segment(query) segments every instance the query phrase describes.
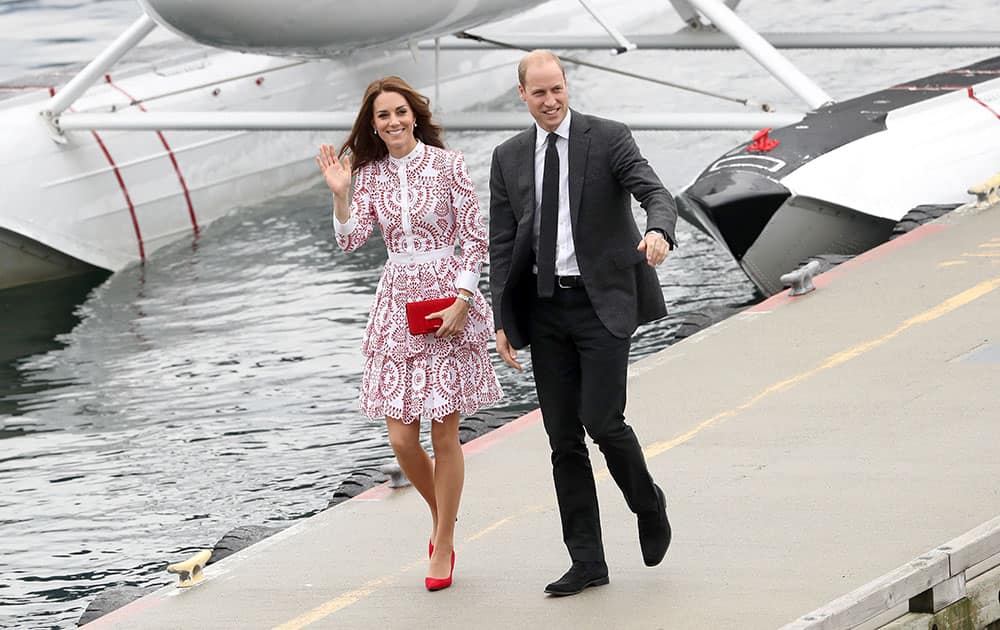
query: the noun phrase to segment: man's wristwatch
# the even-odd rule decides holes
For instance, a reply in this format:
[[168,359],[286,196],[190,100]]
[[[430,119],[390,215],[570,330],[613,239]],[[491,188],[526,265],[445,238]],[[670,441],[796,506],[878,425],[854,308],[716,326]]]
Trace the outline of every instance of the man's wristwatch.
[[459,292],[456,296],[457,299],[463,300],[467,304],[470,309],[472,308],[474,303],[474,298],[470,295],[466,295]]

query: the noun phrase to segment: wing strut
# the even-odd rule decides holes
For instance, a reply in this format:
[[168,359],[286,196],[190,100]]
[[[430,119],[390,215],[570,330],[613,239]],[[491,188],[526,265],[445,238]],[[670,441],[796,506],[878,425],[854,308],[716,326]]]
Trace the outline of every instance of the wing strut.
[[[743,99],[664,80],[586,61],[578,58],[559,55],[560,60],[578,65],[674,88],[699,94],[739,104],[766,112],[773,111],[768,103],[758,103],[749,99]],[[529,51],[530,49],[519,45],[502,42],[469,32],[461,32],[454,35],[458,38],[470,40],[491,45],[500,48]]]
[[637,47],[636,44],[631,42],[611,24],[601,16],[588,0],[579,0],[580,3],[617,43],[616,54],[621,54],[633,50]]
[[47,102],[40,113],[50,130],[53,139],[64,144],[65,139],[54,121],[119,60],[147,36],[157,25],[147,14],[143,13],[130,27]]

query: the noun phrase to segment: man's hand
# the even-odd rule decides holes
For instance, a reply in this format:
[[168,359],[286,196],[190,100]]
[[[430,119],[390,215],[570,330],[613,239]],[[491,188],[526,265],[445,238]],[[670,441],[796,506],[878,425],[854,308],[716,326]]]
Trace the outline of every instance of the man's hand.
[[517,351],[509,342],[503,329],[496,330],[496,346],[498,354],[506,364],[520,371],[523,370],[522,366],[516,361]]
[[660,232],[655,230],[647,233],[638,245],[637,250],[641,252],[645,252],[648,265],[654,267],[663,262],[669,254],[671,248],[669,243]]

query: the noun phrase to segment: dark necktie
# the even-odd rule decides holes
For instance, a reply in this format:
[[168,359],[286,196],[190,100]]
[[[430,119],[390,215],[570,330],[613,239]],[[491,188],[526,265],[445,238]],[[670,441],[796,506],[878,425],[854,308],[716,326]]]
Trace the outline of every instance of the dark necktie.
[[538,249],[536,262],[537,268],[537,289],[539,297],[550,297],[554,294],[556,246],[558,225],[559,191],[559,158],[556,146],[558,135],[552,131],[548,136],[544,165],[540,215]]

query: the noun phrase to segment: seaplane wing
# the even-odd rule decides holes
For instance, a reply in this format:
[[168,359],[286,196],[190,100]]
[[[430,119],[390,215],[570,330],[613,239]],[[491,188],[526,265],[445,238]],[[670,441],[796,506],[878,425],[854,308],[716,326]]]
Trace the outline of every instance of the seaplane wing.
[[284,0],[277,11],[272,0],[241,0],[236,8],[231,0],[139,0],[145,11],[161,25],[185,37],[208,46],[253,53],[324,58],[353,51],[358,48],[380,47],[446,35],[512,16],[542,3],[546,0],[421,0],[405,3],[394,0],[338,0],[323,2],[312,0]]
[[[665,3],[611,0],[582,0],[549,3],[538,0],[419,0],[403,5],[395,0],[285,0],[279,4],[264,0],[139,0],[146,12],[67,84],[39,85],[0,102],[0,191],[0,289],[99,268],[113,271],[144,260],[159,247],[197,237],[205,225],[236,209],[316,184],[315,149],[319,143],[339,143],[352,123],[360,92],[374,77],[398,73],[445,111],[439,116],[448,129],[517,129],[531,123],[527,113],[467,111],[511,92],[515,81],[513,65],[525,46],[465,31],[501,19],[511,35],[536,32],[529,47],[558,48],[586,13],[605,31],[574,45],[623,53],[644,48],[720,46],[719,33],[744,50],[816,113],[831,104],[831,98],[776,50],[783,45],[841,46],[840,37],[824,42],[814,34],[791,41],[761,37],[733,13],[737,0],[669,0],[687,26],[679,39],[663,34],[644,40],[621,34],[605,14],[641,27],[662,18]],[[597,65],[601,69],[730,101],[733,112],[651,112],[613,113],[635,129],[756,129],[796,124],[805,112],[779,111],[738,95],[722,95]],[[119,65],[158,24],[210,49]],[[908,40],[905,45],[980,44],[994,37]],[[708,218],[699,225],[723,241],[732,239],[709,221],[712,209],[687,204]],[[454,33],[469,50],[441,45]],[[592,68],[594,63],[561,54],[566,62]],[[759,157],[772,169],[774,156]]]
[[[113,271],[144,261],[157,249],[176,242],[196,239],[206,226],[227,213],[317,184],[314,154],[319,143],[339,144],[352,123],[360,94],[369,80],[389,74],[400,75],[449,111],[458,113],[513,90],[517,51],[499,50],[443,54],[420,52],[418,42],[511,16],[505,23],[516,29],[538,30],[538,16],[528,11],[543,0],[421,0],[404,6],[387,0],[285,1],[280,6],[260,0],[183,2],[144,0],[145,13],[67,83],[33,83],[30,89],[0,92],[0,133],[7,140],[0,148],[0,289],[58,278],[98,268]],[[136,60],[133,51],[158,24],[211,47],[192,51],[183,41],[161,58]],[[540,9],[553,24],[566,24],[583,13],[579,3]],[[531,117],[503,112],[495,121],[503,128],[527,126]],[[656,16],[663,8],[632,3],[635,18]]]

